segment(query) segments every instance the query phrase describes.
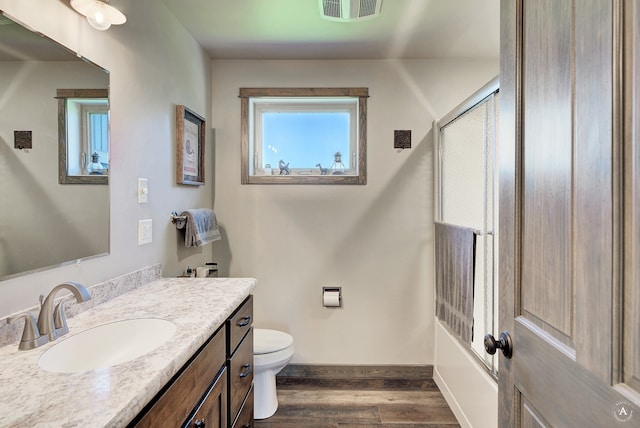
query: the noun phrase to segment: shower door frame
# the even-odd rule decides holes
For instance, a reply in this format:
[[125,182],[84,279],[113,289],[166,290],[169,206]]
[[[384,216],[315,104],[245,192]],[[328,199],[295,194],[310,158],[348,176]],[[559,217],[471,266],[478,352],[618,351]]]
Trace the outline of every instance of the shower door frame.
[[[433,167],[434,171],[434,221],[442,221],[444,212],[442,204],[443,188],[442,172],[441,167],[443,160],[443,150],[441,138],[442,129],[475,107],[493,94],[499,92],[500,85],[499,76],[496,76],[464,101],[440,119],[433,121],[434,155]],[[490,333],[495,336],[497,329],[497,274],[498,270],[497,259],[498,250],[497,243],[498,218],[497,207],[497,185],[498,179],[496,171],[496,158],[498,135],[498,127],[494,126],[493,132],[494,136],[493,159],[493,173],[492,188],[485,191],[493,193],[493,227],[491,231],[484,230],[477,230],[478,234],[493,234],[492,249],[493,256],[491,261],[493,270],[492,283],[492,305],[493,311],[491,323],[492,331],[483,332],[474,330],[474,335]],[[498,367],[497,365],[498,359],[493,357],[490,364],[474,351],[471,343],[465,343],[457,335],[451,335],[456,338],[492,377],[497,378]],[[486,160],[486,141],[484,151]],[[485,181],[487,167],[485,163]],[[486,195],[485,197],[485,215],[486,211]]]

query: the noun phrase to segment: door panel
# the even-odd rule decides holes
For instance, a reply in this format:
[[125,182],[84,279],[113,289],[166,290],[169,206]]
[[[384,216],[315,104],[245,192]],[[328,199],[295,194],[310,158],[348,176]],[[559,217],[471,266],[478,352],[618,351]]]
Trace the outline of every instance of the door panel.
[[640,426],[638,383],[640,344],[640,243],[640,161],[637,111],[640,99],[637,46],[639,18],[638,0],[604,2],[600,0],[503,0],[501,4],[501,122],[499,160],[500,201],[499,228],[500,327],[510,330],[514,347],[512,360],[499,357],[500,427],[608,427],[620,422],[631,422],[626,426]]
[[521,426],[524,428],[547,428],[550,426],[544,422],[542,418],[537,414],[528,402],[524,401],[522,404],[522,408],[521,413],[522,422]]
[[575,333],[578,341],[577,361],[605,382],[611,382],[612,370],[612,345],[611,338],[616,336],[612,322],[612,297],[616,290],[613,266],[614,249],[614,218],[619,218],[620,212],[613,203],[614,184],[613,179],[613,159],[619,139],[614,139],[612,132],[613,108],[613,12],[612,2],[597,0],[581,0],[575,2],[575,78],[573,151],[574,155],[573,180],[574,207],[573,244],[574,251],[572,268],[575,294]]
[[[567,2],[552,0],[535,0],[524,2],[523,36],[523,143],[522,147],[525,166],[523,170],[523,203],[522,258],[528,262],[522,264],[523,311],[527,312],[529,318],[546,327],[557,337],[569,343],[572,336],[572,288],[570,266],[566,264],[571,251],[571,166],[572,162],[571,47],[571,5]],[[537,284],[531,288],[525,284]]]

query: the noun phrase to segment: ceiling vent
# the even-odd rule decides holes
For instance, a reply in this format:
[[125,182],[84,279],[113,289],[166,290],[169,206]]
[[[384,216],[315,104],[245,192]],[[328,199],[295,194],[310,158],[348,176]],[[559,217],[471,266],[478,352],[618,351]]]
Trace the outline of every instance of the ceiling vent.
[[337,21],[354,21],[374,18],[380,14],[382,0],[319,0],[322,15],[325,19]]

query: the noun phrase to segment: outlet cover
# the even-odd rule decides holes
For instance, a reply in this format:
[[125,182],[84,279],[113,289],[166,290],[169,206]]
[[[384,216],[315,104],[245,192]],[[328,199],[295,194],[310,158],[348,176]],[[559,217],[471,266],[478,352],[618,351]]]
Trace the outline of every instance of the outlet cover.
[[138,229],[138,244],[139,246],[152,243],[152,219],[146,219],[144,220],[139,220]]
[[148,182],[147,178],[138,178],[138,202],[139,204],[148,203]]

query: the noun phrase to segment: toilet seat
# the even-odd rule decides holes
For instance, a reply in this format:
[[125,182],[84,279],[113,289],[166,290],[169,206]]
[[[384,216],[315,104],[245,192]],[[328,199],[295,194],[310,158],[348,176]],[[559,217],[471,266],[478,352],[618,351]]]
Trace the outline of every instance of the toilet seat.
[[293,345],[293,337],[286,333],[280,331],[267,329],[254,329],[254,349],[253,351],[254,355],[260,355],[273,353],[287,349]]

